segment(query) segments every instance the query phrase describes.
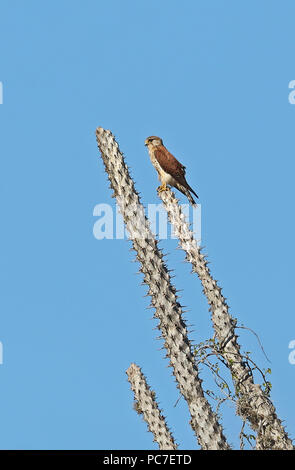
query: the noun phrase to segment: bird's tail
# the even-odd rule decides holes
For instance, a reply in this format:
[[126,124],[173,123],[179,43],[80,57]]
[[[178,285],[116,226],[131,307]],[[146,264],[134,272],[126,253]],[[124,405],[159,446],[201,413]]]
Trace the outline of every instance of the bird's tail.
[[195,201],[190,192],[190,191],[198,198],[197,194],[195,193],[189,185],[188,186],[187,188],[181,185],[178,185],[177,188],[180,191],[187,197],[190,203],[193,207],[196,207],[197,205]]
[[195,191],[188,185],[188,188],[187,189],[196,196],[197,200],[199,198]]
[[190,190],[186,190],[186,195],[190,203],[193,207],[197,207],[197,205],[193,197],[192,197],[190,192],[188,191]]

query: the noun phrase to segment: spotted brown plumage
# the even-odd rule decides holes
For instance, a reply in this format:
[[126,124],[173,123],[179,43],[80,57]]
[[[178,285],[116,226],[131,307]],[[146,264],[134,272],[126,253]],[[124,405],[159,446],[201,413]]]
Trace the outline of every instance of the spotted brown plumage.
[[198,198],[197,194],[188,184],[185,177],[185,166],[180,163],[167,149],[163,144],[163,142],[161,138],[154,136],[150,136],[145,140],[145,144],[148,148],[151,161],[158,173],[161,184],[157,191],[162,191],[166,190],[166,185],[168,184],[176,188],[188,197],[189,200],[192,205],[197,205],[190,193],[192,193]]

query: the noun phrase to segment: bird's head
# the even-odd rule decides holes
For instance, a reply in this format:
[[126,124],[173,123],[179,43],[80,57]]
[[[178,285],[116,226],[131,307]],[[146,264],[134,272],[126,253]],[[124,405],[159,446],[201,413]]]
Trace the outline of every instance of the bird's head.
[[151,136],[146,138],[145,143],[146,146],[154,146],[163,145],[163,143],[162,139],[156,136]]

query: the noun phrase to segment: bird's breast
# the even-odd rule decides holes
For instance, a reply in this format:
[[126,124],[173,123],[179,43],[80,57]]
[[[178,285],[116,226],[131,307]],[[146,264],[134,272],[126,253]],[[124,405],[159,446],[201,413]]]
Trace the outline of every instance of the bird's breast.
[[156,158],[152,149],[151,151],[150,149],[149,153],[151,161],[153,165],[157,171],[159,175],[161,182],[164,183],[174,186],[175,186],[175,180],[172,175],[163,170],[163,169]]

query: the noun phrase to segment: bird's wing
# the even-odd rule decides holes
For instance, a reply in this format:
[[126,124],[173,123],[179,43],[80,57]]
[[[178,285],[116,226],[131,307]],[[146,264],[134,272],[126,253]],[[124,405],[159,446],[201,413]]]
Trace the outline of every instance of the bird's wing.
[[185,167],[163,146],[157,146],[154,150],[154,155],[160,165],[164,171],[174,177],[180,183],[184,180],[185,172]]
[[164,146],[157,146],[154,150],[154,155],[162,169],[167,173],[171,175],[175,179],[177,183],[190,191],[198,198],[198,196],[192,188],[188,184],[185,177],[185,166],[180,163]]

